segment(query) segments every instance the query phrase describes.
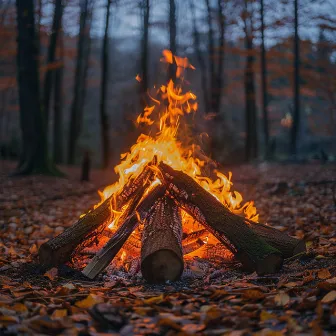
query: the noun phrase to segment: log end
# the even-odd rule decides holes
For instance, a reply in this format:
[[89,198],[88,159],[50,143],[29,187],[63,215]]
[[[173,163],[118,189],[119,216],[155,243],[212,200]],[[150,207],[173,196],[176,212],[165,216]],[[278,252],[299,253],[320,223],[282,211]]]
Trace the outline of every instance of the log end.
[[293,251],[293,256],[294,256],[301,253],[306,252],[306,244],[304,240],[300,240],[296,246],[295,247]]
[[261,259],[257,259],[256,261],[251,260],[251,259],[245,252],[239,252],[235,256],[242,264],[244,270],[252,272],[256,271],[258,275],[272,274],[277,272],[281,270],[283,263],[283,256],[278,252],[271,253]]
[[282,255],[275,253],[269,255],[263,259],[261,260],[256,262],[256,268],[255,268],[258,275],[272,274],[277,272],[281,270],[283,263],[283,259]]
[[46,243],[45,243],[41,245],[38,252],[39,257],[39,261],[42,266],[49,267],[56,266],[57,264],[57,262],[55,262],[54,254],[52,250],[48,244]]
[[167,249],[163,249],[154,252],[146,257],[142,262],[141,269],[143,277],[145,278],[147,282],[156,284],[160,283],[164,283],[169,280],[170,281],[175,281],[179,279],[183,271],[183,259],[177,255],[174,251]]

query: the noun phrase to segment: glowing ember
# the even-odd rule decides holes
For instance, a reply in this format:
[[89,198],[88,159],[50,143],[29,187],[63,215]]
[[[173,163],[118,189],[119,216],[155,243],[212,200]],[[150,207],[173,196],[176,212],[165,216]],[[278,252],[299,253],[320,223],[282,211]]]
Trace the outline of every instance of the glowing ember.
[[[243,199],[240,193],[236,191],[232,191],[231,172],[226,176],[218,171],[213,171],[215,179],[205,176],[204,169],[206,161],[197,158],[196,145],[185,145],[185,140],[178,132],[183,116],[197,111],[196,95],[191,92],[183,92],[181,85],[176,85],[171,79],[167,85],[162,85],[157,92],[158,99],[149,96],[152,102],[152,106],[147,106],[142,114],[138,116],[136,123],[152,127],[147,134],[141,134],[128,153],[121,154],[121,163],[114,168],[119,177],[119,181],[112,185],[108,186],[100,193],[101,200],[100,204],[111,195],[116,195],[121,192],[125,185],[129,180],[138,176],[147,164],[151,162],[156,155],[158,163],[162,161],[176,170],[180,170],[192,177],[195,181],[219,200],[224,205],[232,211],[254,221],[259,220],[253,202],[242,203]],[[186,68],[195,69],[189,62],[187,58],[182,58],[175,56],[169,51],[165,49],[161,61],[176,64],[176,78],[182,78],[178,81],[184,82],[182,76]],[[188,214],[182,213],[183,229],[187,234],[200,228]],[[204,240],[205,244],[213,243],[217,240],[210,233]],[[118,226],[118,217],[108,226],[112,231],[116,230]],[[159,175],[149,188],[159,183]],[[122,261],[126,256],[125,247],[122,253]],[[110,210],[113,211],[113,203]],[[141,79],[137,75],[137,80]]]

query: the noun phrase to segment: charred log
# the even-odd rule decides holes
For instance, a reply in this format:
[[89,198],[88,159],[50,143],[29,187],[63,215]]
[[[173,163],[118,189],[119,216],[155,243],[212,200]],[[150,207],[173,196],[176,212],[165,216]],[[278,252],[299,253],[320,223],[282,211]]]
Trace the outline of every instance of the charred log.
[[199,249],[206,244],[200,239],[198,239],[192,242],[187,244],[183,244],[183,255],[186,255],[195,251]]
[[273,273],[277,271],[282,267],[283,259],[281,252],[268,244],[253,231],[246,223],[246,219],[232,213],[214,197],[204,189],[192,178],[180,171],[175,170],[163,163],[160,163],[159,168],[162,173],[163,181],[167,186],[169,192],[186,212],[193,216],[197,221],[205,227],[230,250],[241,263],[246,270],[255,271],[259,274]]
[[208,235],[208,231],[205,229],[200,229],[202,230],[195,231],[188,234],[183,237],[182,244],[184,246],[188,244],[192,243],[207,236]]
[[178,280],[182,273],[184,265],[183,260],[181,240],[182,236],[182,227],[180,214],[177,206],[174,201],[166,196],[156,202],[155,206],[145,221],[144,229],[142,235],[141,264],[141,269],[143,277],[150,283],[165,283],[167,280],[172,281]]
[[47,242],[41,245],[39,252],[39,259],[41,264],[48,267],[55,266],[69,261],[75,249],[82,244],[97,234],[97,232],[102,232],[107,225],[112,222],[114,216],[113,211],[111,214],[111,203],[114,209],[119,210],[129,202],[129,200],[137,194],[141,196],[148,186],[150,177],[152,176],[152,171],[146,168],[135,180],[131,180],[124,188],[120,194],[116,196],[111,196],[95,209],[89,212],[83,217],[78,220],[75,224],[68,228],[61,234],[51,239]]
[[165,188],[161,186],[158,186],[145,197],[138,206],[134,206],[140,200],[132,200],[132,207],[131,205],[122,217],[122,224],[106,244],[96,255],[85,268],[82,273],[91,279],[93,279],[108,266],[113,259],[120,250],[126,241],[139,224],[139,219],[145,218],[158,197],[162,196],[165,192]]

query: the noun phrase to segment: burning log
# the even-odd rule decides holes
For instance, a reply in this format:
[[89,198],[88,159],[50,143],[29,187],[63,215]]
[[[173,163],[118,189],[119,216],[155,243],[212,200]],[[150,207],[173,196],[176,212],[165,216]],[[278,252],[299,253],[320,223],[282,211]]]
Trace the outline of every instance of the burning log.
[[91,279],[93,279],[107,267],[139,224],[139,220],[146,218],[150,210],[157,199],[163,196],[165,192],[165,188],[161,186],[158,186],[145,197],[136,208],[132,206],[123,217],[123,222],[116,232],[114,233],[112,237],[100,251],[96,255],[85,268],[82,273]]
[[206,244],[200,239],[198,239],[190,243],[183,245],[183,255],[186,255],[195,251],[199,249]]
[[169,192],[186,212],[193,216],[198,222],[204,226],[231,251],[242,264],[245,269],[251,271],[255,271],[259,274],[273,273],[277,271],[282,267],[283,259],[281,252],[268,244],[253,231],[245,222],[244,218],[232,213],[213,196],[204,189],[192,178],[180,171],[176,171],[164,163],[160,163],[159,168],[162,173],[163,181],[167,186]]
[[180,212],[175,202],[167,196],[157,201],[151,212],[145,222],[144,229],[142,235],[141,262],[141,269],[143,277],[150,283],[163,283],[168,280],[173,281],[178,280],[182,273],[184,268],[181,240],[182,238],[182,228]]
[[200,229],[202,230],[195,231],[188,234],[183,237],[182,244],[185,245],[192,243],[207,236],[208,235],[208,231],[205,229]]
[[114,198],[114,194],[107,199],[95,209],[91,211],[81,218],[74,224],[59,235],[42,244],[39,250],[39,260],[42,265],[48,267],[56,266],[69,261],[74,250],[80,245],[91,238],[96,236],[97,231],[103,231],[104,227],[112,221],[114,216],[113,211],[111,214],[111,204],[115,204],[114,209],[119,210],[128,203],[131,198],[138,194],[138,195],[142,196],[144,191],[149,184],[149,180],[153,173],[150,169],[146,168],[136,179],[130,181],[124,188],[121,193]]

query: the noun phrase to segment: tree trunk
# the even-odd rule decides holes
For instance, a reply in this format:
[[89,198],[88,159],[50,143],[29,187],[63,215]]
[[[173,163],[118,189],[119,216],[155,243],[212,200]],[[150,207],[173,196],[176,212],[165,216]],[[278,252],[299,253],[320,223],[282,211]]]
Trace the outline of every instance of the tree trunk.
[[47,62],[46,66],[47,68],[44,81],[43,105],[42,109],[45,116],[46,128],[48,131],[49,119],[49,111],[50,101],[52,90],[52,83],[53,71],[51,67],[55,61],[56,48],[57,44],[58,35],[61,28],[63,8],[62,0],[60,0],[55,2],[55,6],[52,27],[48,49]]
[[261,71],[262,91],[262,95],[263,117],[263,126],[264,136],[265,156],[267,159],[270,155],[269,146],[269,133],[268,110],[268,102],[267,79],[267,67],[266,60],[265,37],[264,13],[264,0],[260,0],[260,4],[261,30]]
[[39,83],[38,62],[37,39],[35,30],[34,9],[34,4],[33,0],[16,0],[17,15],[18,43],[17,60],[19,95],[20,115],[20,119],[22,135],[22,153],[17,171],[13,174],[29,174],[33,173],[56,174],[57,172],[48,160],[47,135],[44,116],[42,115],[39,97]]
[[105,31],[104,35],[102,52],[101,67],[101,86],[100,109],[100,116],[101,136],[102,156],[103,168],[107,168],[109,161],[109,155],[108,118],[106,111],[106,96],[108,87],[107,83],[108,83],[109,70],[108,63],[108,42],[110,14],[110,10],[111,0],[107,0],[106,10]]
[[145,222],[144,229],[142,235],[141,262],[141,269],[143,277],[150,283],[164,283],[167,281],[177,281],[183,272],[183,258],[181,241],[182,235],[182,228],[181,219],[178,207],[170,197],[163,197],[157,201],[151,212]]
[[85,36],[84,51],[83,70],[79,98],[79,117],[77,120],[78,137],[80,135],[81,131],[84,114],[86,96],[87,88],[87,80],[90,64],[91,42],[91,30],[93,10],[92,0],[91,0],[90,5],[88,9],[88,15],[86,25],[84,32]]
[[291,130],[290,151],[291,155],[295,157],[297,154],[297,145],[299,132],[300,122],[300,51],[299,47],[300,41],[298,31],[298,0],[294,0],[294,93],[294,99],[293,103],[294,107],[293,116],[293,122]]
[[63,34],[59,37],[60,53],[60,58],[61,66],[55,70],[54,75],[54,112],[53,145],[53,157],[55,163],[63,163],[63,101],[63,85],[64,63],[64,47]]
[[225,18],[223,4],[223,0],[218,0],[218,10],[219,32],[220,36],[219,37],[219,42],[217,60],[218,65],[217,70],[215,81],[216,84],[213,92],[214,96],[214,102],[213,109],[214,113],[219,114],[220,112],[221,99],[223,86],[223,68],[224,64],[225,46]]
[[107,267],[126,242],[138,225],[140,220],[145,220],[150,210],[157,199],[158,198],[163,196],[165,192],[165,187],[159,186],[153,190],[138,204],[139,200],[143,196],[138,193],[138,197],[131,200],[132,205],[127,208],[119,221],[122,223],[106,244],[95,256],[85,268],[82,273],[91,279],[93,279]]
[[213,113],[214,111],[214,93],[216,85],[215,61],[215,49],[212,22],[211,13],[210,0],[206,0],[207,13],[208,29],[208,49],[209,63],[210,81],[209,90],[210,92],[209,97],[210,95],[210,100],[209,104],[210,109],[207,113]]
[[148,53],[149,31],[149,25],[150,7],[149,0],[143,0],[142,2],[143,16],[143,33],[142,44],[141,49],[142,47],[141,58],[142,79],[141,82],[141,97],[142,107],[143,109],[147,106],[145,97],[147,93],[148,87]]
[[79,219],[75,224],[68,228],[61,234],[41,245],[39,252],[39,258],[42,265],[50,267],[68,262],[75,249],[90,238],[94,237],[98,231],[102,232],[105,226],[112,222],[115,214],[111,210],[111,203],[115,205],[112,207],[118,211],[135,195],[142,195],[145,190],[148,186],[149,178],[152,174],[151,170],[146,169],[139,177],[131,181],[126,185],[121,193],[117,196],[113,195],[111,196],[95,209],[89,212]]
[[67,160],[68,164],[73,164],[75,160],[75,154],[76,146],[79,135],[79,125],[81,122],[79,119],[81,114],[80,107],[80,97],[83,78],[84,59],[85,41],[85,32],[88,14],[88,6],[89,0],[81,0],[80,27],[78,38],[77,51],[77,60],[75,73],[74,88],[74,96],[71,109],[68,144],[68,155]]
[[[175,0],[169,0],[169,24],[170,50],[174,56],[177,52],[176,37],[176,5]],[[169,65],[169,79],[172,79],[174,82],[176,78],[176,67],[174,63],[172,64]]]
[[218,200],[205,190],[195,181],[191,177],[164,164],[160,162],[159,169],[161,170],[164,181],[167,186],[170,193],[178,202],[183,209],[195,218],[198,222],[204,226],[231,251],[242,264],[245,269],[251,271],[255,271],[259,274],[264,274],[277,272],[281,268],[283,260],[281,253],[276,249],[272,247],[257,235],[254,231],[249,228],[244,218],[232,213],[219,202]]
[[245,43],[247,54],[244,78],[245,98],[245,128],[246,132],[245,145],[245,156],[246,162],[257,158],[258,154],[258,144],[257,121],[256,99],[254,77],[254,71],[253,40],[252,14],[248,8],[248,0],[245,0],[244,24],[245,36]]
[[193,30],[194,44],[198,62],[200,68],[201,76],[201,85],[203,93],[204,106],[205,112],[209,111],[209,103],[208,90],[207,81],[206,68],[206,64],[203,58],[200,43],[200,36],[197,28],[196,21],[196,16],[194,2],[193,0],[190,0],[190,7],[193,23]]

